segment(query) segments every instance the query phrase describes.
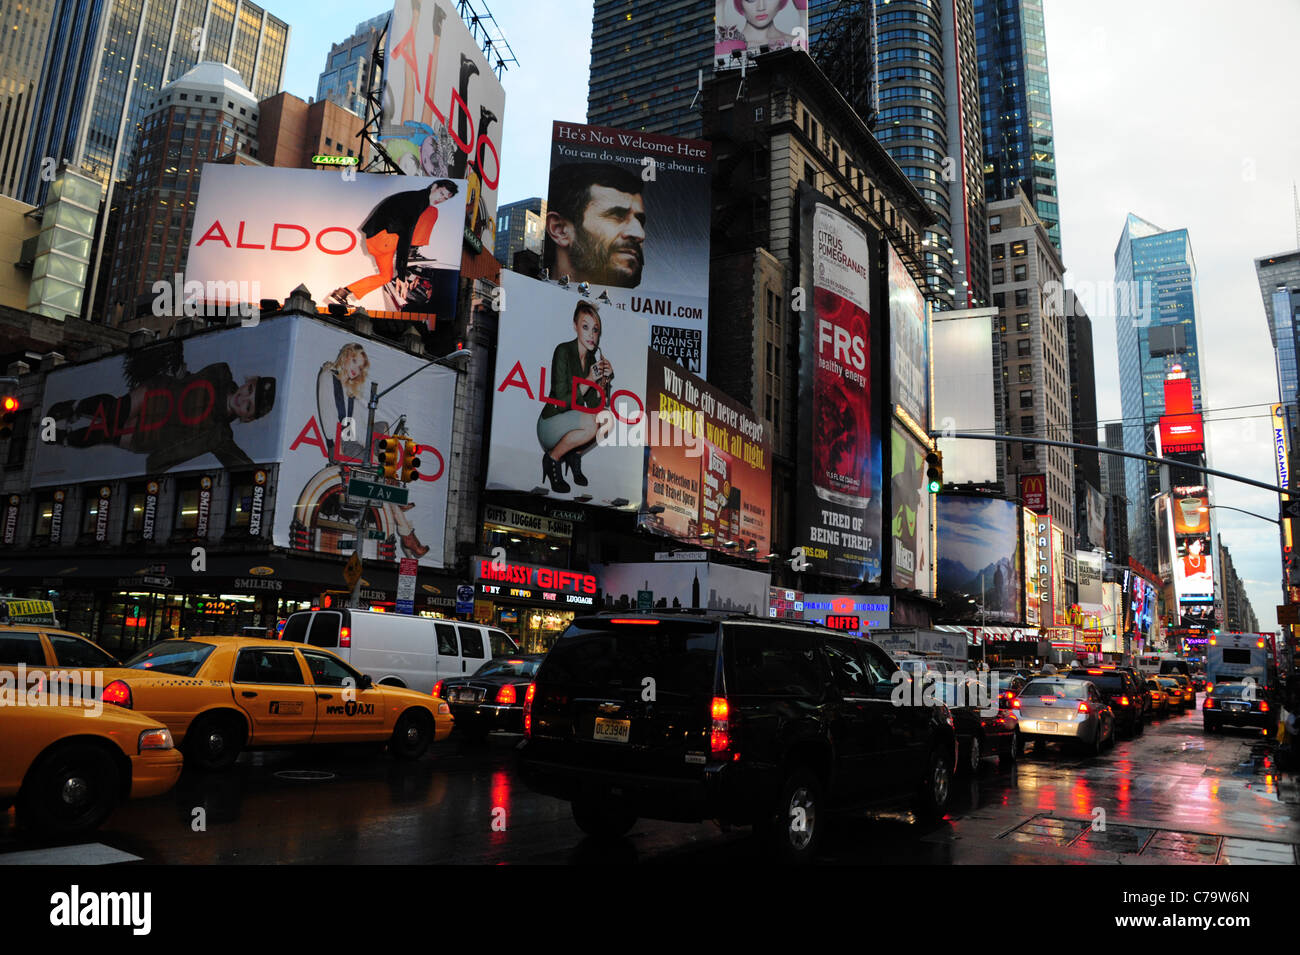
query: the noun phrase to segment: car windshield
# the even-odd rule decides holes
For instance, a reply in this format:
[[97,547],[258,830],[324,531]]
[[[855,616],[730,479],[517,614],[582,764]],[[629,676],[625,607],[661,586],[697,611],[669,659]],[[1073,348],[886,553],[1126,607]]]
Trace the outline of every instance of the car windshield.
[[1117,671],[1103,671],[1094,673],[1090,671],[1076,671],[1068,675],[1070,680],[1085,680],[1091,682],[1107,693],[1124,691],[1125,686],[1124,681]]
[[1049,696],[1065,699],[1075,699],[1084,697],[1087,693],[1083,683],[1076,683],[1035,681],[1026,685],[1021,691],[1020,696],[1026,698]]
[[478,668],[473,675],[477,677],[501,676],[512,677],[531,678],[536,672],[541,660],[537,659],[507,658],[491,659]]
[[128,668],[166,673],[172,675],[192,677],[197,673],[203,663],[215,648],[214,645],[185,640],[174,640],[156,644],[133,657],[123,665]]

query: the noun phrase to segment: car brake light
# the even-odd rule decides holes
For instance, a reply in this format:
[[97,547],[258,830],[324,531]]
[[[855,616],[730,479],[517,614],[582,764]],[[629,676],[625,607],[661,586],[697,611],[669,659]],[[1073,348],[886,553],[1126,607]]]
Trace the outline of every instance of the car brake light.
[[1039,701],[1046,703],[1054,703],[1058,699],[1054,696],[1042,696]]
[[1119,702],[1121,706],[1129,706],[1130,704],[1129,698],[1126,696],[1121,696]]
[[129,709],[133,708],[132,694],[128,685],[120,680],[114,680],[105,687],[101,695],[101,701]]
[[500,689],[496,697],[496,703],[501,704],[512,705],[516,703],[516,691],[514,686],[507,684]]
[[350,648],[351,644],[350,637],[350,628],[345,626],[341,628],[339,638],[339,646],[342,648]]
[[1086,672],[1091,675],[1100,675],[1103,671],[1100,669],[1088,669]]
[[1214,684],[1206,682],[1205,687],[1206,692],[1212,691]]
[[1257,705],[1260,712],[1269,712],[1269,704],[1265,701],[1259,701]]
[[442,689],[445,681],[440,680],[434,684],[431,693],[432,697],[439,698],[442,696]]
[[1217,644],[1217,638],[1213,637],[1212,636],[1209,640],[1209,644],[1212,646]]
[[1258,640],[1257,641],[1257,648],[1263,648],[1265,645],[1265,641],[1262,639]]
[[526,691],[523,711],[524,731],[526,737],[531,737],[531,711],[535,694],[536,684],[531,682]]
[[613,624],[628,625],[658,625],[659,621],[654,619],[634,618],[614,618],[609,621]]
[[1206,697],[1208,698],[1205,700],[1203,708],[1206,709],[1215,708],[1215,702],[1213,698]]
[[1086,714],[1090,712],[1089,707],[1087,702],[1081,702],[1078,707],[1078,713]]
[[729,705],[726,697],[713,697],[711,707],[711,714],[712,722],[710,742],[711,746],[711,752],[716,755],[724,753],[730,748],[731,742],[729,732]]
[[1009,707],[1015,709],[1021,709],[1021,702],[1018,697],[1011,697],[1008,702]]

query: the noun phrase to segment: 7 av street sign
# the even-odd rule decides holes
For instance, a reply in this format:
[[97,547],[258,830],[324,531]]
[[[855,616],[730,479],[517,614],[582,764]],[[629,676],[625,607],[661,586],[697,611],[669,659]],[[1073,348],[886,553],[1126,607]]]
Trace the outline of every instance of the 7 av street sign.
[[371,482],[354,475],[350,478],[347,488],[347,497],[352,498],[376,501],[400,505],[408,503],[408,490],[404,488]]

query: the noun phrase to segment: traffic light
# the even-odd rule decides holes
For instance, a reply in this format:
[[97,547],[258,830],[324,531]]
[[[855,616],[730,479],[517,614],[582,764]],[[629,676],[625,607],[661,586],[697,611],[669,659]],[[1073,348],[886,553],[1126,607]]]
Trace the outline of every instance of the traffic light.
[[12,395],[5,395],[0,401],[0,438],[7,438],[12,434],[17,413],[20,407],[19,399]]
[[927,469],[926,473],[928,492],[933,493],[940,493],[943,483],[943,477],[942,452],[936,449],[929,452],[926,456]]
[[403,483],[409,483],[418,479],[420,475],[418,468],[421,462],[417,454],[417,445],[413,440],[407,439],[403,441],[403,455],[399,481]]
[[377,449],[377,462],[381,468],[383,477],[393,479],[398,478],[398,463],[400,451],[400,443],[397,438],[387,437],[378,442]]

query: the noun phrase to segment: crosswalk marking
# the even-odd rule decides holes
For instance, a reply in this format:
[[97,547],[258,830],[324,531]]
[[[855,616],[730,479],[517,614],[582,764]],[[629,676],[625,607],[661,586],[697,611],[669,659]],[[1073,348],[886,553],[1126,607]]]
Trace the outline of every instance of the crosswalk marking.
[[141,860],[141,857],[97,843],[0,854],[0,865],[108,865]]

